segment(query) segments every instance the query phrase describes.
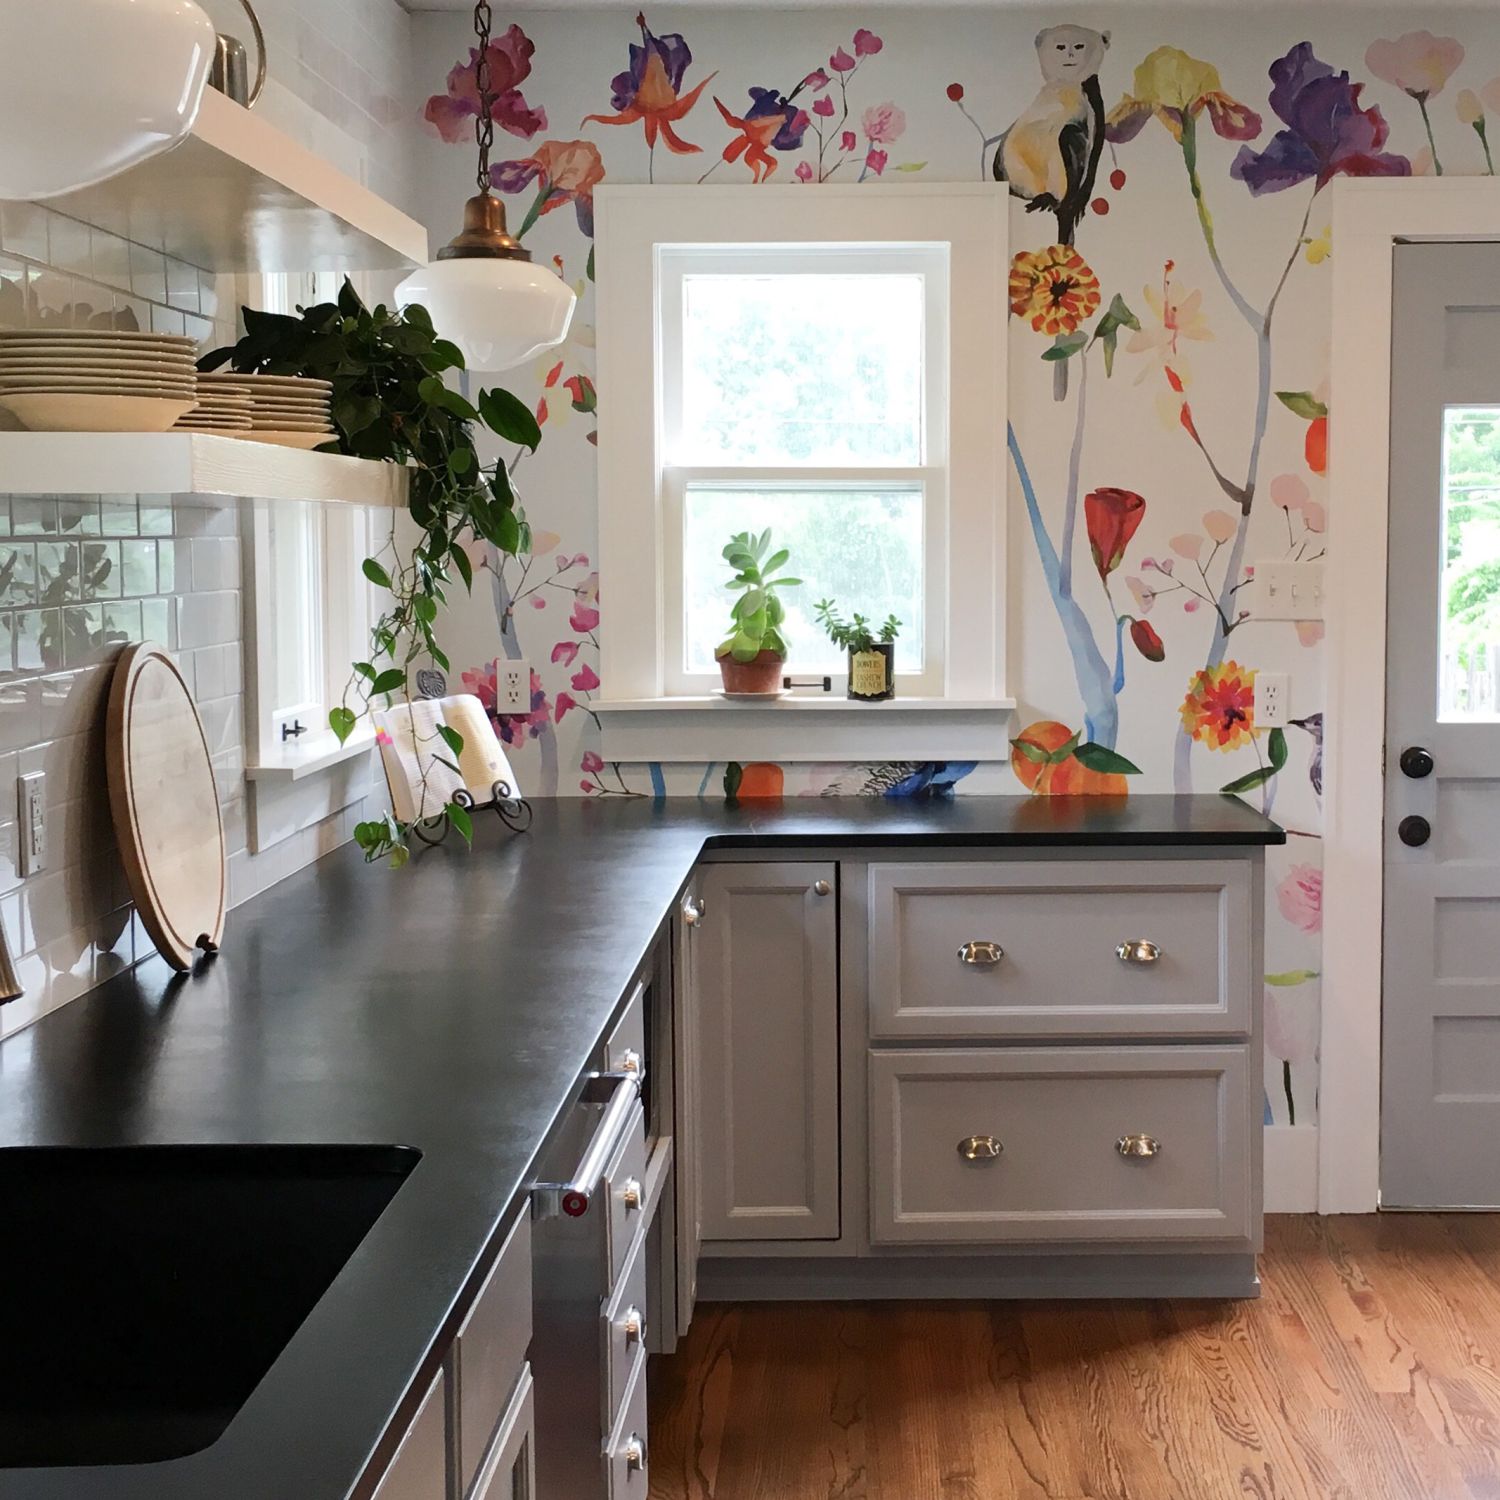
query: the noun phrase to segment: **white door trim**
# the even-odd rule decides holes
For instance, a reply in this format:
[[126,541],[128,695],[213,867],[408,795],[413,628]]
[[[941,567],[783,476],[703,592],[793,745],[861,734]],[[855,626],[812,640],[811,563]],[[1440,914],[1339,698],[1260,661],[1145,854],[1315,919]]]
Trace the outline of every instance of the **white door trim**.
[[1378,1207],[1381,1037],[1385,663],[1393,244],[1398,240],[1500,240],[1500,178],[1443,178],[1339,180],[1333,185],[1333,304],[1330,397],[1330,542],[1326,566],[1325,845],[1318,1200],[1321,1213],[1367,1213]]

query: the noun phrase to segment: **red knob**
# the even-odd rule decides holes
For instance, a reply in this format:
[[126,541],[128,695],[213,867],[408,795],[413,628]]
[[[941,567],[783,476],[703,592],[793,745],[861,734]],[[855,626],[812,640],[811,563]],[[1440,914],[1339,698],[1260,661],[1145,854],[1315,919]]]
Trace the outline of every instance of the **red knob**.
[[588,1196],[578,1192],[569,1192],[564,1194],[562,1201],[563,1212],[568,1216],[577,1218],[586,1214],[590,1201]]

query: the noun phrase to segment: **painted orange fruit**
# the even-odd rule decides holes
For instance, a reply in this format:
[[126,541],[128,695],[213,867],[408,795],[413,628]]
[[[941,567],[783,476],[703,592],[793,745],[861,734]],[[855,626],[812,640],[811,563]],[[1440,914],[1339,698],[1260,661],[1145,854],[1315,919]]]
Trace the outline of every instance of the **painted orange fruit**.
[[784,793],[784,773],[781,766],[773,763],[748,763],[743,766],[742,776],[736,795],[741,799],[780,798]]
[[1093,771],[1070,754],[1060,761],[1048,760],[1074,738],[1074,731],[1058,721],[1038,721],[1023,729],[1012,746],[1011,766],[1019,781],[1034,795],[1127,795],[1127,778],[1121,774]]

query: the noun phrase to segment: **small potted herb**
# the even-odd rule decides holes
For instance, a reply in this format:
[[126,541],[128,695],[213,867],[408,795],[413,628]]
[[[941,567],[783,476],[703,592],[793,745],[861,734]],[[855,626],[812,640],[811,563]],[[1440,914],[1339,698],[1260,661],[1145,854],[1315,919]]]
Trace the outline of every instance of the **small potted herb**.
[[848,652],[848,698],[864,701],[884,701],[894,697],[894,645],[902,622],[892,613],[878,629],[865,617],[857,612],[847,622],[842,616],[838,607],[832,600],[824,599],[815,606],[816,618],[834,644]]
[[780,630],[786,611],[776,590],[800,585],[801,579],[773,576],[788,563],[789,551],[784,548],[767,557],[772,537],[769,529],[758,536],[750,531],[734,535],[721,554],[735,571],[735,577],[725,587],[738,593],[731,612],[731,631],[716,652],[726,695],[776,695],[779,691],[788,648]]

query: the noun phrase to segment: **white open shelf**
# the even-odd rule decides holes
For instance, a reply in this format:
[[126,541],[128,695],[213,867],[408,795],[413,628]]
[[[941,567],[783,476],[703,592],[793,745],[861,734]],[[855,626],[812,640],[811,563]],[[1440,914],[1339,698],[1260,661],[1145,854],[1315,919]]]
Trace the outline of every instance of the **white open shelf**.
[[424,227],[330,165],[259,116],[210,88],[205,90],[199,115],[190,135],[175,148],[101,184],[49,201],[49,206],[210,271],[257,273],[401,269],[427,261],[427,237]]
[[128,494],[229,496],[330,502],[397,509],[406,505],[408,477],[403,466],[213,435],[174,432],[146,433],[0,432],[0,493],[61,495]]

